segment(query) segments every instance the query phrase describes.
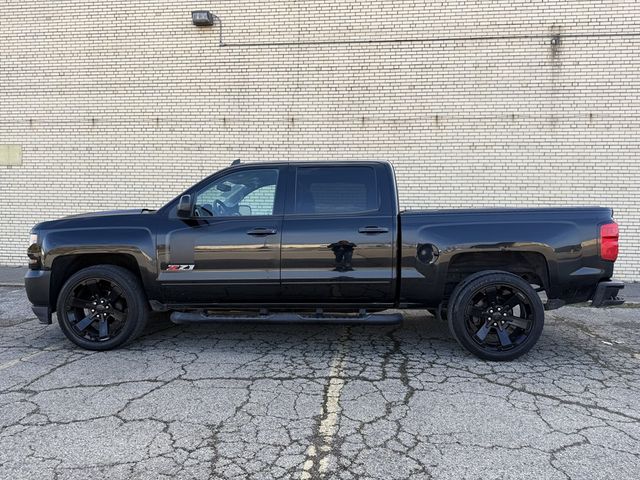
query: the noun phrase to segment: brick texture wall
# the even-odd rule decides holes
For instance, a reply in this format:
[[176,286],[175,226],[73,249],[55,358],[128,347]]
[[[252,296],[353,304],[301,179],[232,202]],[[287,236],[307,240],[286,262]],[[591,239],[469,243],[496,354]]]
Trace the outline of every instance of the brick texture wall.
[[[427,208],[496,206],[611,205],[621,226],[622,242],[616,277],[640,281],[640,3],[633,0],[509,0],[477,1],[361,0],[137,1],[4,1],[0,5],[0,144],[22,145],[22,166],[0,166],[0,264],[24,264],[28,230],[35,222],[84,211],[142,206],[157,207],[195,181],[238,158],[249,161],[294,159],[389,159],[397,169],[402,206]],[[225,47],[218,47],[218,28],[199,28],[191,25],[190,11],[209,8],[222,18]]]

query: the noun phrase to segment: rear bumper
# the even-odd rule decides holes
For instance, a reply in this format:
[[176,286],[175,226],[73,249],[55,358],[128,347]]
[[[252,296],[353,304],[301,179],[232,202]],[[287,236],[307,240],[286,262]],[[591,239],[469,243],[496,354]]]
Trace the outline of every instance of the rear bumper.
[[604,281],[598,283],[596,290],[591,300],[591,307],[602,307],[620,305],[624,303],[624,299],[618,297],[618,292],[624,288],[624,283],[616,281]]
[[49,302],[50,298],[50,282],[51,272],[46,270],[28,270],[25,276],[25,288],[27,296],[32,305],[32,309],[41,323],[47,324],[51,324],[51,307]]

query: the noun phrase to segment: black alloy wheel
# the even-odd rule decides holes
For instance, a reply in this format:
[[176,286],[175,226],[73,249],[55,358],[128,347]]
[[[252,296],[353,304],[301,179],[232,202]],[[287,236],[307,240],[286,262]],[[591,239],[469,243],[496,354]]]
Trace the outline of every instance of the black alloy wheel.
[[105,350],[114,348],[138,336],[144,327],[147,313],[146,299],[138,280],[133,274],[124,268],[108,265],[98,265],[81,270],[72,276],[65,284],[58,298],[57,313],[59,324],[67,337],[81,347],[96,350]]
[[511,285],[492,284],[478,289],[467,304],[464,314],[467,331],[473,340],[491,350],[503,351],[513,348],[525,341],[533,325],[531,304],[524,294]]
[[453,335],[464,347],[481,358],[491,360],[511,360],[525,353],[537,342],[544,324],[544,308],[538,294],[526,281],[514,275],[504,272],[481,276],[466,284],[458,293],[451,310],[450,327]]
[[117,336],[124,326],[127,319],[127,298],[122,288],[114,282],[104,278],[94,277],[81,281],[73,288],[72,295],[67,297],[65,304],[65,314],[72,328],[73,333],[81,338],[96,342],[106,341]]

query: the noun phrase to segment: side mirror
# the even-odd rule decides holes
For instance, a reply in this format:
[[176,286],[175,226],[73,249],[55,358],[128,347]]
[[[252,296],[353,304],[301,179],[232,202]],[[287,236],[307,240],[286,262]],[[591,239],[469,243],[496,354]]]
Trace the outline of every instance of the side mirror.
[[192,211],[192,202],[191,195],[186,194],[180,197],[177,209],[177,213],[178,217],[191,217]]

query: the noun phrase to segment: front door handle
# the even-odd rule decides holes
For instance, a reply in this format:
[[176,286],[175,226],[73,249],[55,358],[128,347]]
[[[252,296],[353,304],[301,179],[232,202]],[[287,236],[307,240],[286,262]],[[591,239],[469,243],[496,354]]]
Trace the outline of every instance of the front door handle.
[[247,231],[248,236],[249,235],[258,236],[262,236],[273,235],[277,233],[277,229],[273,228],[263,227],[257,227]]
[[370,234],[375,234],[388,233],[389,229],[385,227],[373,226],[365,226],[367,227],[362,227],[358,229],[359,233]]

